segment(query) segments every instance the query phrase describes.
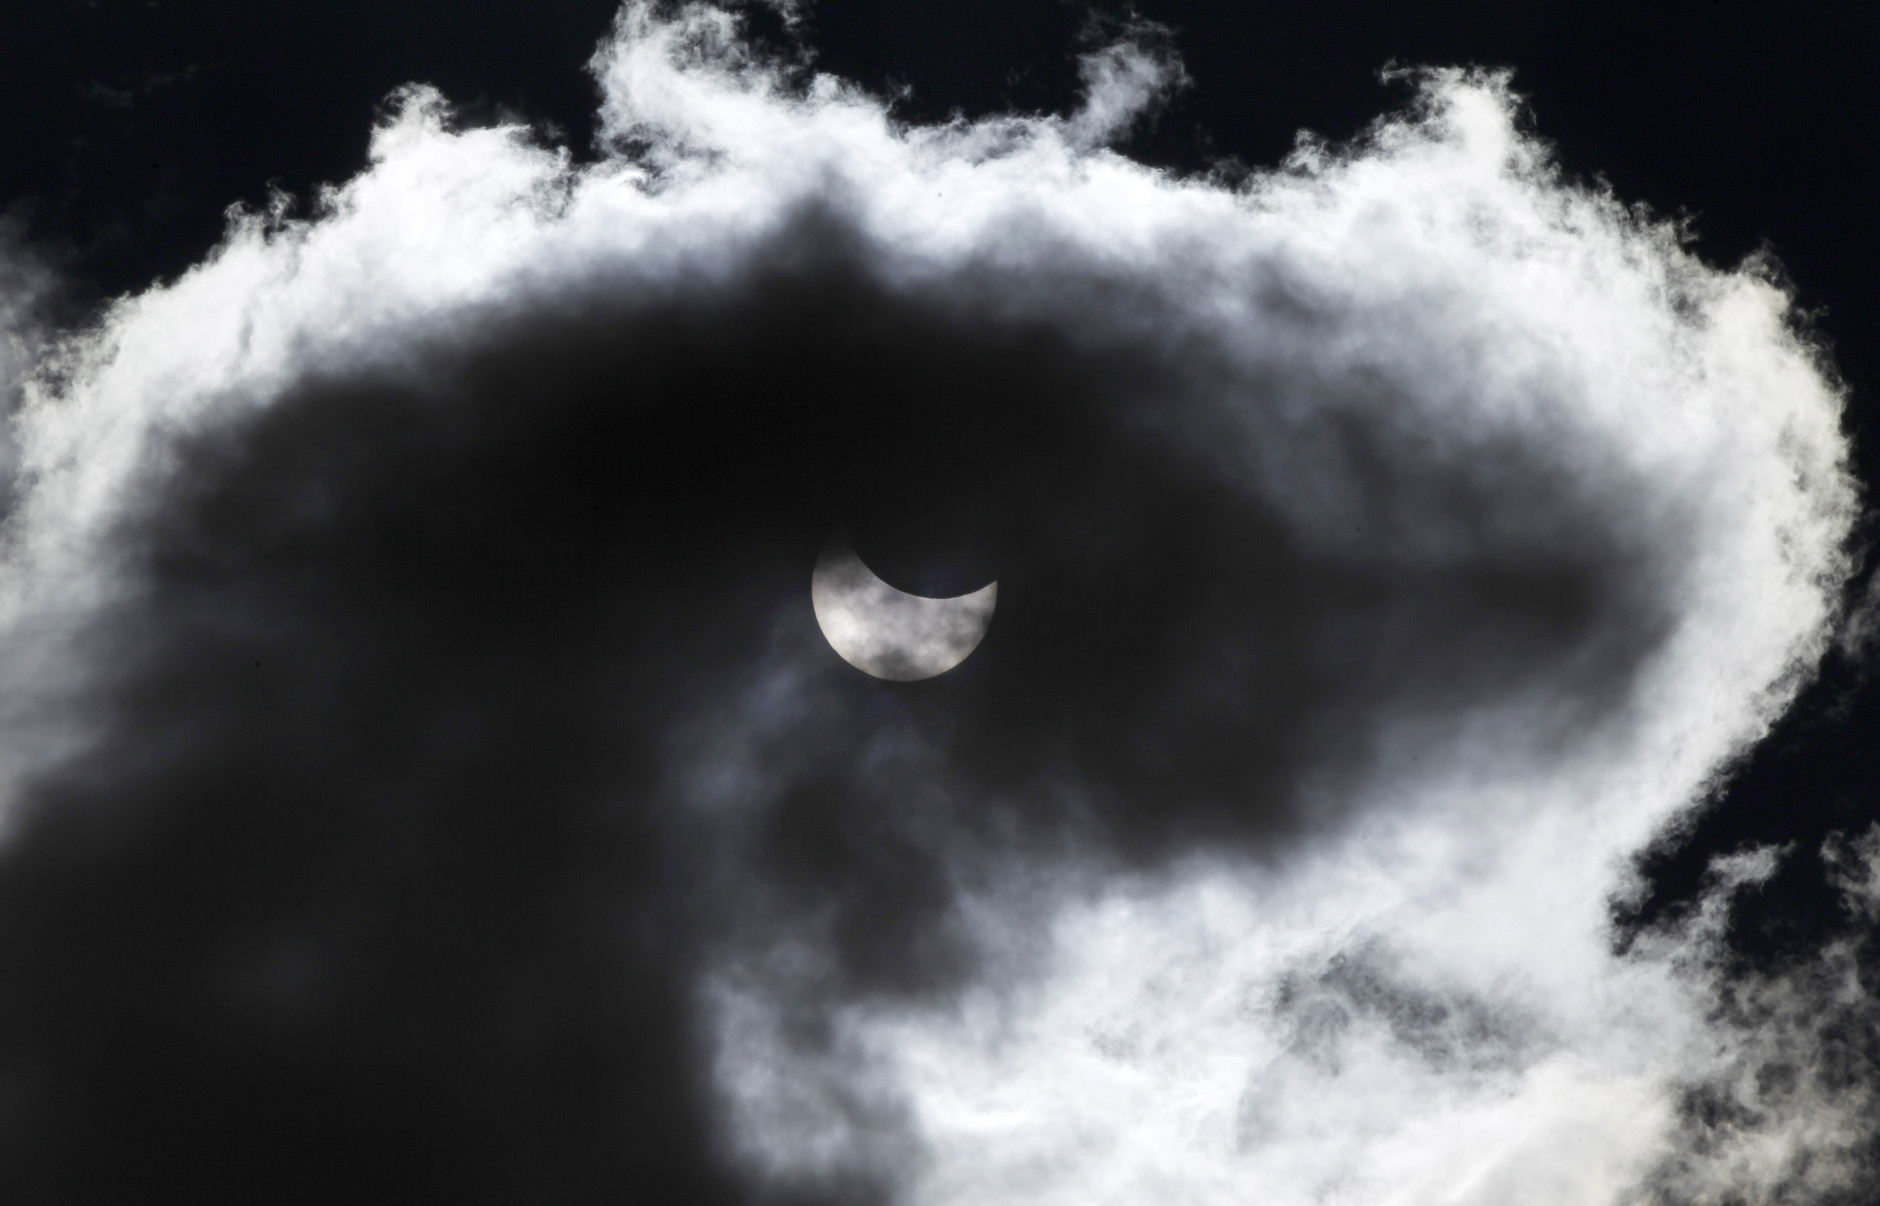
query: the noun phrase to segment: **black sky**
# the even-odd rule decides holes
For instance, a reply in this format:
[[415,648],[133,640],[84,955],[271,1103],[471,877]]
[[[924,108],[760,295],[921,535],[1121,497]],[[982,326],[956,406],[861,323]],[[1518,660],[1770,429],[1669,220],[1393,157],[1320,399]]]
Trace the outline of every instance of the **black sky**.
[[[1171,27],[1194,84],[1128,150],[1136,156],[1193,170],[1221,157],[1261,166],[1282,157],[1301,128],[1338,140],[1352,135],[1404,92],[1377,79],[1388,63],[1513,66],[1538,122],[1570,168],[1607,177],[1620,196],[1693,217],[1706,257],[1728,263],[1766,244],[1792,269],[1804,305],[1824,307],[1842,368],[1858,383],[1879,373],[1856,316],[1880,309],[1879,247],[1864,218],[1880,185],[1880,152],[1872,135],[1880,89],[1865,66],[1866,22],[1853,6],[1623,3],[1497,5],[1473,3],[1292,5],[1151,0],[1136,11]],[[521,5],[404,0],[383,4],[28,0],[0,14],[7,152],[0,166],[0,197],[38,239],[68,250],[97,289],[119,291],[186,268],[221,234],[222,211],[234,201],[263,205],[271,182],[299,196],[360,169],[370,120],[390,90],[413,79],[434,84],[473,117],[506,113],[556,125],[578,151],[592,135],[593,84],[580,70],[616,10],[607,0]],[[805,30],[823,68],[875,88],[909,87],[909,117],[1066,109],[1074,99],[1077,36],[1091,26],[1085,7],[1048,0],[962,0],[941,4],[825,0],[809,9]]]

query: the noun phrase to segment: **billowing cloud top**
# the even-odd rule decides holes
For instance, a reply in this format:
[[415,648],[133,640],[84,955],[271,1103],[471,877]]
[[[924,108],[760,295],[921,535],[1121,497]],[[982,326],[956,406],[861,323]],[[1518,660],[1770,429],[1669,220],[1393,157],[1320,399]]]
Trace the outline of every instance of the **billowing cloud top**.
[[[1759,981],[1726,974],[1715,952],[1721,909],[1771,870],[1768,851],[1720,864],[1706,911],[1615,956],[1605,914],[1633,853],[1769,725],[1826,647],[1854,509],[1835,385],[1769,272],[1707,268],[1663,225],[1559,176],[1499,75],[1428,71],[1409,111],[1235,186],[1149,170],[1103,147],[1181,76],[1170,54],[1126,43],[1091,57],[1079,113],[908,127],[876,97],[753,50],[724,11],[628,5],[595,61],[607,154],[587,165],[515,128],[459,129],[442,97],[413,87],[374,136],[371,165],[301,221],[252,214],[192,273],[119,304],[38,359],[17,424],[19,471],[0,580],[5,838],[0,861],[0,1112],[9,1202],[132,1200],[156,1183],[205,1201],[337,1200],[690,1201],[1607,1203],[1858,1195],[1872,1087],[1827,1041],[1847,1003],[1843,963]],[[926,683],[881,683],[846,666],[817,635],[807,586],[818,548],[840,526],[891,584],[1000,582],[999,623],[960,669]],[[1873,847],[1848,841],[1848,892],[1861,900]]]

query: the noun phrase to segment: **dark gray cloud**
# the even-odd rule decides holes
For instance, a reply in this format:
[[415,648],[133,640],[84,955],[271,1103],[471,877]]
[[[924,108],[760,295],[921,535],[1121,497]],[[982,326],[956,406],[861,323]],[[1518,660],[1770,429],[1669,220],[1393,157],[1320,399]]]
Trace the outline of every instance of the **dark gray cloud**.
[[[1102,149],[1179,71],[1167,52],[1097,51],[1079,115],[901,130],[870,97],[754,58],[723,13],[632,7],[596,62],[615,157],[580,169],[515,130],[454,130],[439,99],[414,89],[376,137],[373,167],[304,223],[248,219],[209,263],[44,357],[22,423],[26,491],[10,532],[3,657],[14,674],[0,932],[8,1189],[18,1201],[113,1201],[157,1184],[200,1201],[777,1199],[1086,1200],[1093,1183],[1126,1200],[1163,1175],[1200,1201],[1253,1177],[1302,1202],[1339,1184],[1474,1201],[1484,1185],[1593,1201],[1642,1181],[1673,1145],[1676,1088],[1700,1075],[1701,959],[1615,960],[1600,924],[1615,865],[1781,706],[1785,680],[1821,649],[1850,509],[1833,393],[1766,280],[1708,270],[1607,198],[1566,188],[1511,126],[1504,82],[1432,74],[1420,108],[1346,153],[1315,148],[1239,193],[1158,176]],[[807,575],[839,526],[890,583],[934,594],[1000,581],[998,620],[967,663],[931,682],[881,683],[841,663],[815,630]],[[1521,1180],[1536,1144],[1591,1133],[1591,1174]],[[1334,1142],[1315,1121],[1362,1100],[1361,1116]]]

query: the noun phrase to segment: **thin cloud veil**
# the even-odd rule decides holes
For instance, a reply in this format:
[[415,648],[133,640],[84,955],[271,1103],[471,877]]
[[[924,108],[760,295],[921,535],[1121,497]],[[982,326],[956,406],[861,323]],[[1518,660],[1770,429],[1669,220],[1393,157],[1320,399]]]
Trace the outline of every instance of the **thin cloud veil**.
[[[1805,965],[1749,973],[1724,952],[1729,901],[1770,878],[1784,851],[1721,859],[1697,912],[1618,947],[1612,905],[1643,890],[1630,861],[1768,730],[1832,644],[1857,510],[1835,376],[1768,265],[1707,266],[1667,224],[1560,173],[1502,74],[1439,69],[1412,76],[1413,100],[1347,147],[1305,140],[1285,164],[1234,182],[1155,171],[1108,147],[1186,78],[1164,32],[1146,27],[1088,57],[1078,112],[910,125],[883,100],[750,41],[727,10],[633,3],[596,54],[603,150],[586,163],[521,127],[466,127],[424,86],[391,98],[364,172],[293,211],[240,214],[206,261],[35,351],[24,384],[0,572],[0,1139],[9,1201],[120,1200],[153,1183],[211,1202],[377,1194],[412,1200],[588,1202],[659,1193],[692,1201],[1557,1203],[1855,1201],[1870,1190],[1874,1072],[1856,1041],[1868,951],[1857,928]],[[869,679],[827,647],[810,608],[810,568],[835,529],[897,590],[946,597],[999,581],[999,620],[959,667],[923,683]],[[1872,919],[1875,839],[1848,833],[1831,850],[1853,919]]]

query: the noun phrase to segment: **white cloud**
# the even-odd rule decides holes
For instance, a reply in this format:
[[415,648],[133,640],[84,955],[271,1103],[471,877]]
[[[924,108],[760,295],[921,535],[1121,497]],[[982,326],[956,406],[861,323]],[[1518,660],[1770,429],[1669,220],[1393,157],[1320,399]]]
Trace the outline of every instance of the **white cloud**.
[[[440,97],[414,89],[373,139],[372,164],[304,222],[237,221],[214,257],[173,284],[119,302],[97,331],[69,338],[30,385],[21,430],[26,489],[6,551],[2,648],[14,664],[115,587],[105,543],[174,437],[274,403],[287,385],[340,364],[426,381],[423,361],[479,322],[567,306],[595,293],[651,298],[713,289],[790,250],[777,241],[811,202],[830,206],[889,290],[1014,326],[1055,322],[1090,350],[1133,340],[1190,367],[1183,396],[1146,401],[1129,422],[1179,447],[1192,473],[1277,516],[1284,537],[1323,563],[1395,567],[1410,580],[1580,555],[1626,569],[1605,603],[1640,617],[1529,673],[1520,642],[1459,668],[1461,704],[1392,697],[1389,683],[1313,720],[1297,793],[1324,827],[1270,859],[1229,852],[1148,871],[951,865],[958,928],[1011,955],[958,997],[910,1003],[860,994],[829,1004],[830,1044],[796,1046],[783,1016],[831,959],[813,930],[757,959],[735,944],[704,981],[732,1147],[776,1179],[861,1167],[921,1202],[1621,1203],[1654,1183],[1775,1201],[1786,1172],[1838,1185],[1867,1092],[1768,1099],[1756,1073],[1777,1058],[1808,1073],[1823,1037],[1807,1011],[1850,987],[1796,976],[1756,987],[1744,1026],[1709,1021],[1725,978],[1701,926],[1628,958],[1612,954],[1605,911],[1633,853],[1767,727],[1826,644],[1854,506],[1836,389],[1793,324],[1786,294],[1754,266],[1716,270],[1606,194],[1566,183],[1515,122],[1506,79],[1447,70],[1423,76],[1419,103],[1346,151],[1315,147],[1236,190],[1148,169],[1101,148],[1181,76],[1175,61],[1117,47],[1086,59],[1087,105],[1074,116],[908,127],[851,85],[763,61],[721,11],[629,5],[595,63],[613,157],[583,168],[514,129],[456,129]],[[748,703],[699,730],[692,802],[764,795],[767,770],[750,749],[791,716],[831,715],[787,641],[750,672]],[[1679,1109],[1696,1083],[1746,1104],[1748,1119],[1695,1145]],[[1636,667],[1610,695],[1596,689],[1612,661]],[[47,669],[48,699],[83,694]],[[1424,632],[1406,611],[1403,658]],[[964,791],[937,767],[927,788]],[[1112,283],[1111,299],[1065,282]]]

